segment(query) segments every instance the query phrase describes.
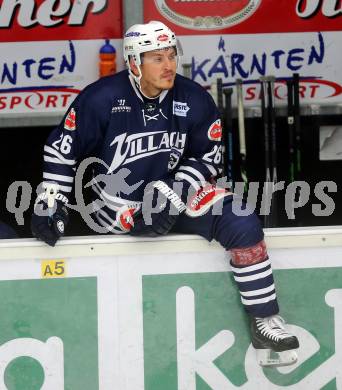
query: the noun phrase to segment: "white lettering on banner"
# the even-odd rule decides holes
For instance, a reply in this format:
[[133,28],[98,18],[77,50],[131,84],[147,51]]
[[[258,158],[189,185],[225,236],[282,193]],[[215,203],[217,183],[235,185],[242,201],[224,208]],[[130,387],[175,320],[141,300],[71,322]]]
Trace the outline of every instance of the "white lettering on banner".
[[[19,9],[17,19],[18,24],[23,27],[30,27],[38,24],[47,27],[55,26],[63,23],[63,17],[69,14],[67,22],[68,25],[79,26],[83,24],[90,8],[93,14],[106,10],[107,0],[84,0],[80,1],[62,0],[46,0],[41,3],[36,11],[36,0],[3,0],[0,9],[0,27],[9,27],[17,11],[16,11],[19,5]],[[88,6],[92,4],[92,8]]]
[[178,149],[184,149],[186,140],[186,134],[182,134],[177,132],[157,131],[158,132],[138,133],[127,136],[126,132],[114,138],[110,145],[111,146],[117,145],[112,162],[107,173],[111,173],[114,171],[120,166],[139,159],[144,158],[157,153],[169,152],[171,147],[173,146]]
[[[222,330],[196,350],[195,297],[194,292],[189,286],[182,286],[176,294],[177,356],[178,382],[178,390],[196,390],[196,373],[214,390],[234,389],[253,390],[257,388],[270,388],[270,379],[266,376],[262,367],[258,364],[254,349],[251,343],[246,353],[245,366],[247,381],[241,386],[235,386],[213,362],[231,347],[235,341],[234,334],[228,330]],[[301,380],[291,385],[282,386],[272,383],[272,389],[279,390],[286,388],[288,390],[317,389],[322,388],[335,379],[337,389],[342,389],[342,368],[341,364],[342,358],[342,289],[333,289],[328,291],[325,296],[326,303],[334,309],[335,354],[314,369]],[[293,325],[288,325],[288,330],[299,338],[300,346],[298,353],[299,357],[298,362],[290,366],[276,368],[280,374],[287,374],[295,370],[309,359],[319,352],[320,346],[315,337],[304,328]]]
[[18,357],[25,356],[31,357],[40,363],[44,370],[44,382],[40,390],[59,390],[64,388],[64,362],[63,341],[58,337],[50,337],[45,343],[39,340],[31,338],[18,338],[9,341],[0,346],[0,359],[1,363],[0,370],[0,389],[7,389],[4,379],[5,379],[5,371],[9,363]]
[[321,8],[323,15],[329,18],[332,18],[342,14],[342,6],[340,0],[322,0],[306,0],[297,0],[296,11],[297,15],[302,18],[309,18],[314,16],[319,10]]
[[217,367],[213,362],[234,344],[234,336],[232,332],[228,330],[223,330],[210,339],[209,341],[196,350],[195,315],[194,291],[189,286],[184,286],[177,290],[176,297],[176,315],[177,337],[177,360],[178,382],[178,390],[196,390],[196,373],[214,390],[219,390],[233,388],[233,384],[226,377]]

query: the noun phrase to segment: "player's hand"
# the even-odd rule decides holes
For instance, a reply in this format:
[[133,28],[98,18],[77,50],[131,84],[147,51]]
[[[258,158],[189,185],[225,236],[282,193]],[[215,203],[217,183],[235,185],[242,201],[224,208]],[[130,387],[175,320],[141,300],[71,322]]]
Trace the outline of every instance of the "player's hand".
[[136,236],[144,236],[155,237],[167,234],[172,228],[176,222],[179,215],[186,210],[186,206],[176,192],[173,191],[173,180],[166,181],[156,181],[150,191],[149,196],[145,196],[144,199],[150,199],[152,200],[151,204],[156,205],[156,204],[161,206],[156,209],[154,208],[150,215],[151,219],[148,224],[146,216],[143,211],[147,208],[143,206],[134,216],[134,225],[130,232],[131,235]]
[[152,224],[147,224],[145,220],[141,211],[141,209],[134,217],[134,227],[130,230],[130,234],[134,236],[140,236],[155,237],[167,234],[172,228],[177,221],[178,215],[169,215],[169,213],[164,210],[157,214],[152,214],[151,216],[152,220]]
[[34,212],[31,219],[31,230],[33,235],[38,239],[43,241],[49,245],[54,246],[59,238],[64,235],[65,229],[68,223],[69,219],[67,208],[64,202],[60,201],[62,200],[55,199],[55,203],[53,208],[54,212],[52,214],[50,211],[47,204],[47,199],[43,200],[39,200],[35,205]]

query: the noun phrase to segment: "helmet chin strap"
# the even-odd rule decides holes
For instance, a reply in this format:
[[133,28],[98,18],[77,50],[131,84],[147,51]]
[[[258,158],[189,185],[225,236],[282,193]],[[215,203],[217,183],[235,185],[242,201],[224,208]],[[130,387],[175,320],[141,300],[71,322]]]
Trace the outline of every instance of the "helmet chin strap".
[[129,72],[130,74],[133,78],[136,84],[139,89],[140,92],[141,90],[141,85],[140,83],[142,76],[141,70],[139,65],[136,65],[136,66],[138,70],[139,75],[137,77],[134,73],[131,68],[130,66],[129,68]]
[[139,91],[145,98],[149,99],[153,99],[158,98],[163,91],[157,96],[153,97],[148,96],[142,91],[141,84],[142,73],[141,70],[140,65],[135,64],[135,65],[138,70],[139,75],[137,77],[131,69],[131,67],[129,68],[129,72],[131,76],[132,76],[137,87]]

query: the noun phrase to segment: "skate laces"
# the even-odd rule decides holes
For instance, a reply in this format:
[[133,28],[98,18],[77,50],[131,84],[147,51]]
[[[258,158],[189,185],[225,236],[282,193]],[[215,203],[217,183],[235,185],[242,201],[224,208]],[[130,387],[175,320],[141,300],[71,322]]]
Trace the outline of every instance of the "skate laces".
[[278,315],[268,317],[262,318],[255,318],[257,327],[261,334],[267,337],[276,341],[284,339],[293,336],[287,332],[284,327],[285,322],[283,318]]

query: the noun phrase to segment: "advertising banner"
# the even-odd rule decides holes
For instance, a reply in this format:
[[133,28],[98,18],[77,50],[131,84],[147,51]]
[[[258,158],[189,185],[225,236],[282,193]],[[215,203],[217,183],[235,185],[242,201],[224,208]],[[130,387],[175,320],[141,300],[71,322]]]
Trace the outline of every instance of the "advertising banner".
[[144,20],[160,20],[169,25],[179,35],[238,34],[275,33],[327,31],[341,31],[342,7],[340,0],[276,0],[221,0],[144,0]]
[[79,1],[73,0],[54,1],[44,0],[27,0],[19,2],[10,0],[0,0],[0,75],[0,113],[13,113],[36,114],[54,112],[63,113],[82,88],[99,78],[99,50],[107,38],[117,51],[118,62],[117,67],[119,71],[123,67],[121,47],[122,27],[122,6],[120,0]]
[[[54,390],[69,389],[78,390],[110,390],[116,388],[123,390],[179,390],[288,389],[295,390],[342,389],[342,305],[341,230],[319,235],[319,230],[304,233],[289,229],[278,230],[269,239],[282,244],[268,247],[276,282],[281,314],[286,320],[289,331],[299,338],[298,361],[290,366],[264,369],[258,364],[255,351],[251,344],[248,318],[242,306],[237,288],[230,271],[228,253],[215,243],[208,243],[197,236],[168,236],[160,239],[109,237],[65,239],[52,249],[31,240],[12,240],[7,249],[5,243],[0,243],[0,291],[1,295],[0,340],[0,388],[23,390],[31,389]],[[308,242],[315,243],[316,247],[309,247]]]
[[222,78],[224,86],[233,86],[237,78],[243,79],[245,104],[253,106],[259,105],[260,85],[259,80],[261,76],[274,75],[276,79],[276,104],[286,104],[286,79],[299,72],[301,79],[300,88],[301,102],[305,104],[340,104],[342,100],[342,76],[340,70],[342,66],[342,54],[339,48],[342,37],[342,6],[340,1],[328,0],[289,0],[274,1],[266,0],[237,1],[223,0],[210,0],[206,1],[192,0],[144,0],[144,21],[155,19],[163,21],[175,31],[183,46],[184,55],[181,63],[191,64],[192,78],[207,88],[218,78]]

